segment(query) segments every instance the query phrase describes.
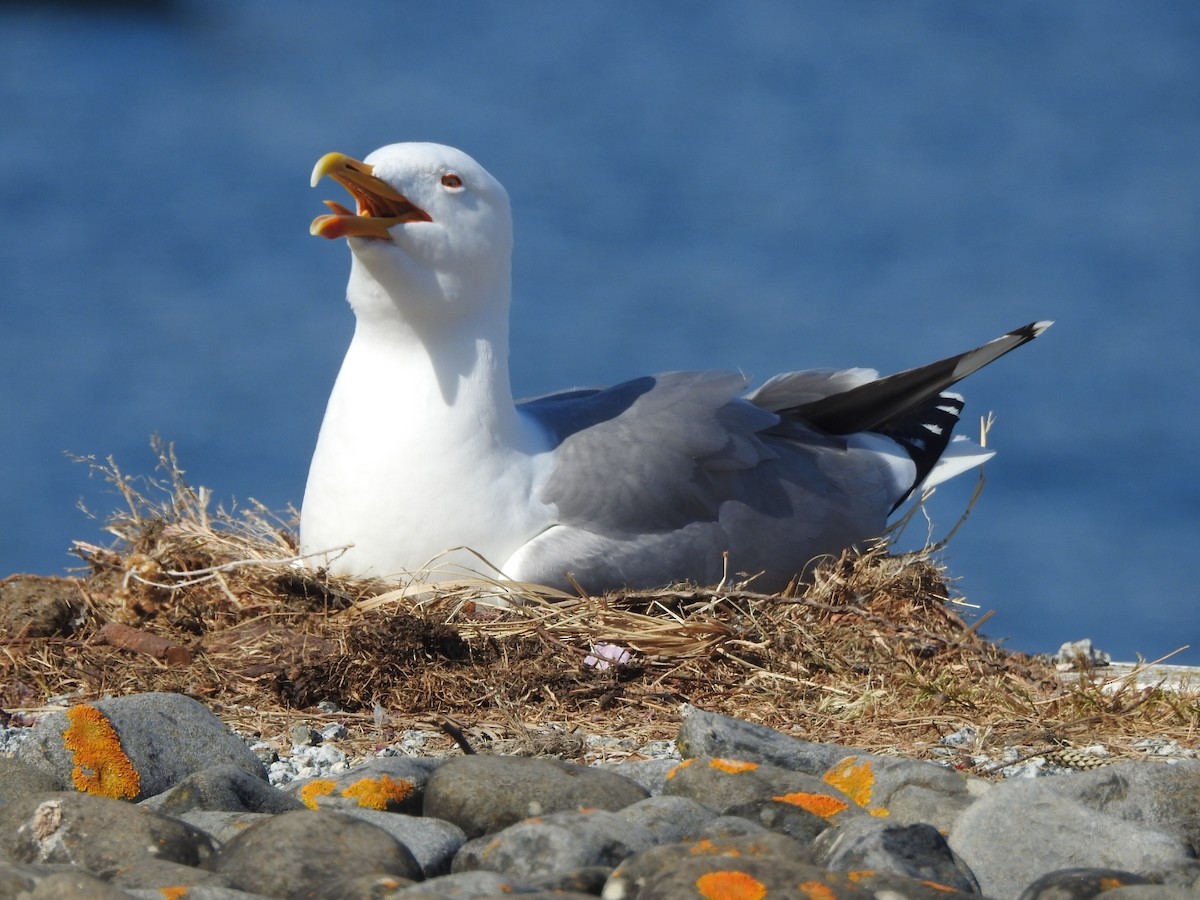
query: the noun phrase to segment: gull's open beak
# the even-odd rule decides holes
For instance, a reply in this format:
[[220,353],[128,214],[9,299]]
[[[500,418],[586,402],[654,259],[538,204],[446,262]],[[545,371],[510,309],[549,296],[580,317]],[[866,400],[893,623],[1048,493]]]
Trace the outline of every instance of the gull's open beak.
[[374,176],[372,166],[339,153],[328,153],[318,161],[311,176],[311,185],[315,187],[321,178],[327,175],[344,187],[355,199],[358,211],[354,213],[335,201],[324,201],[333,213],[315,217],[310,227],[310,234],[330,239],[345,237],[366,237],[378,239],[390,239],[389,229],[402,222],[432,221],[430,216],[385,182]]

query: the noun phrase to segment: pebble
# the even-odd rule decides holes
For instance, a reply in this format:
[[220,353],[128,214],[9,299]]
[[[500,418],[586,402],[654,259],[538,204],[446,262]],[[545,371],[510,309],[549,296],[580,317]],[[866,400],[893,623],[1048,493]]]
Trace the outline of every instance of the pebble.
[[1148,742],[1147,759],[1073,772],[1048,763],[996,783],[961,774],[949,765],[976,744],[969,728],[947,738],[947,765],[801,740],[756,724],[690,709],[676,744],[631,749],[656,758],[586,766],[551,758],[496,756],[421,757],[418,733],[364,764],[354,765],[335,743],[346,734],[341,726],[295,729],[291,755],[281,760],[239,738],[200,703],[178,694],[143,694],[80,705],[0,734],[0,860],[0,897],[113,898],[400,900],[521,897],[675,900],[679,898],[993,898],[997,900],[1068,900],[1200,897],[1200,759],[1158,758],[1171,750]]

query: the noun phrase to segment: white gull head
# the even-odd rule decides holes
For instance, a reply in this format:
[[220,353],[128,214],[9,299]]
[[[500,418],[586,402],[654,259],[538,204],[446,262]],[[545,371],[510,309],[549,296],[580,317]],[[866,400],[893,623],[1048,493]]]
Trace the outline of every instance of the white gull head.
[[[353,259],[347,295],[356,317],[355,334],[330,399],[309,476],[301,518],[302,552],[332,551],[315,558],[336,572],[396,578],[434,566],[440,573],[487,568],[474,554],[484,555],[497,566],[549,518],[529,497],[537,454],[546,448],[539,430],[522,421],[515,408],[508,379],[508,321],[513,223],[507,194],[501,184],[464,152],[433,143],[404,143],[382,147],[361,161],[329,153],[314,168],[313,185],[326,175],[345,187],[356,200],[356,211],[327,200],[331,213],[314,219],[311,233],[328,239],[347,237]],[[473,552],[443,553],[467,545]],[[523,502],[510,504],[515,492]]]

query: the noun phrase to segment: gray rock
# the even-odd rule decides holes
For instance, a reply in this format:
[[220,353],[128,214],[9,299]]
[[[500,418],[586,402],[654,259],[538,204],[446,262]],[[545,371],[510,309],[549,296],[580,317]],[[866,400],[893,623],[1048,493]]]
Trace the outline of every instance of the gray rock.
[[881,818],[866,816],[848,820],[839,827],[828,830],[817,839],[814,845],[816,863],[830,870],[845,872],[868,870],[880,870],[918,880],[930,881],[964,893],[980,894],[979,886],[969,868],[956,857],[944,838],[933,826],[925,824],[901,825]]
[[204,869],[148,856],[118,869],[109,880],[110,884],[123,890],[142,889],[155,889],[176,886],[185,886],[192,888],[201,885],[213,887],[230,887],[228,881],[222,876]]
[[700,710],[693,710],[683,721],[676,741],[684,757],[721,757],[768,763],[790,770],[820,776],[844,757],[861,751],[831,744],[809,742],[789,736],[768,727]]
[[1074,868],[1047,873],[1030,884],[1021,894],[1019,900],[1088,900],[1121,886],[1150,884],[1149,880],[1136,874],[1112,869],[1086,868]]
[[470,838],[499,830],[528,817],[583,808],[609,810],[621,809],[648,797],[646,790],[631,780],[601,769],[586,767],[555,759],[488,756],[467,756],[450,760],[435,770],[427,783],[423,810],[425,815],[450,821],[462,828]]
[[680,760],[671,758],[657,758],[651,759],[622,762],[605,767],[610,771],[632,780],[641,785],[652,796],[656,796],[661,793],[667,774]]
[[215,853],[215,844],[209,836],[184,822],[157,814],[125,802],[85,794],[48,792],[18,798],[0,809],[0,857],[16,863],[44,862],[74,865],[102,878],[109,878],[122,868],[144,858],[162,859],[193,866],[201,864]]
[[22,864],[0,859],[0,898],[24,897],[26,892],[33,890],[38,881],[51,875],[63,872],[74,872],[79,871],[71,866],[50,864]]
[[[948,807],[938,815],[939,819],[951,819],[973,801],[966,779],[957,772],[931,763],[899,757],[862,753],[844,757],[822,775],[823,779],[840,788],[865,809],[875,814],[896,818],[897,811],[894,806],[904,806],[906,800],[922,794],[927,801],[931,796],[944,798]],[[905,819],[904,824],[913,824],[913,820]]]
[[1183,887],[1153,884],[1121,887],[1104,892],[1102,900],[1196,900],[1197,894]]
[[31,891],[18,895],[21,900],[129,900],[129,894],[109,884],[102,879],[83,871],[54,873],[38,880]]
[[245,830],[226,845],[206,864],[206,868],[225,876],[235,888],[274,897],[297,898],[320,897],[319,886],[353,875],[382,873],[420,881],[420,866],[409,851],[383,829],[341,813],[323,811],[303,810],[271,816]]
[[311,807],[346,811],[358,808],[366,808],[420,815],[423,807],[425,788],[431,774],[441,761],[420,759],[409,757],[386,757],[371,760],[349,771],[335,776],[300,780],[289,783],[285,790]]
[[980,900],[979,893],[958,891],[932,881],[914,879],[891,872],[871,870],[857,871],[853,876],[854,883],[858,888],[868,891],[875,900]]
[[19,759],[0,756],[0,807],[17,797],[35,793],[66,790],[69,786],[63,780],[44,768]]
[[561,873],[530,880],[528,886],[531,893],[551,893],[555,896],[580,894],[586,896],[597,897],[612,873],[612,867],[604,866],[586,866],[567,873]]
[[167,791],[143,801],[142,806],[175,816],[192,810],[266,813],[271,814],[304,808],[304,804],[297,798],[273,786],[236,765],[226,764],[204,768],[189,775]]
[[[817,896],[816,886],[828,888],[826,895],[842,900],[876,900],[875,894],[858,887],[846,876],[803,863],[771,858],[733,858],[726,856],[691,856],[649,875],[636,895],[637,900],[677,900],[681,898],[708,897],[751,896],[748,887],[758,887],[757,896],[794,898],[800,896],[796,885],[806,884],[808,896]],[[616,893],[609,894],[606,886],[603,898],[629,896]]]
[[830,827],[830,823],[823,818],[788,801],[774,798],[753,801],[732,807],[725,811],[727,816],[739,818],[798,841],[807,846],[819,835]]
[[385,900],[401,896],[407,888],[419,883],[412,880],[395,875],[375,873],[351,875],[322,884],[309,895],[320,900]]
[[633,824],[616,813],[600,810],[586,812],[558,813],[523,821],[502,830],[470,841],[462,847],[452,863],[452,871],[459,872],[482,869],[499,872],[517,880],[528,880],[572,872],[585,867],[600,866],[615,867],[622,859],[656,844],[655,836],[647,828]]
[[420,817],[371,809],[356,808],[346,810],[344,814],[370,823],[386,831],[408,849],[420,865],[423,878],[429,878],[448,873],[453,857],[467,841],[465,833],[453,823],[430,817]]
[[203,810],[192,810],[177,814],[173,817],[186,822],[210,835],[220,845],[224,845],[253,825],[270,818],[270,814]]
[[1046,873],[1065,868],[1111,868],[1137,872],[1169,867],[1192,857],[1186,841],[1121,819],[1054,792],[1046,786],[1047,779],[1000,782],[960,815],[948,843],[974,873],[985,895],[1001,899],[1017,897],[1028,885]]
[[902,785],[893,792],[887,802],[890,821],[900,824],[930,824],[943,833],[950,833],[958,817],[991,785],[981,779],[963,779],[967,789],[965,793],[948,794],[944,791],[917,784]]
[[397,893],[396,900],[474,900],[512,895],[526,896],[525,883],[495,872],[479,870],[459,873],[433,878]]
[[700,803],[687,797],[671,796],[658,796],[639,801],[619,811],[618,815],[636,826],[645,828],[661,843],[682,841],[697,836],[702,828],[716,817],[714,811]]
[[1184,840],[1196,855],[1200,855],[1200,760],[1182,760],[1171,763],[1132,761],[1117,763],[1099,769],[1083,772],[1074,772],[1062,777],[1045,779],[1046,788],[1072,798],[1084,805],[1116,816],[1129,822],[1140,824],[1172,834]]
[[[181,694],[165,693],[144,693],[98,701],[88,705],[101,711],[119,739],[120,749],[136,770],[139,782],[137,793],[127,799],[141,800],[166,791],[194,772],[221,763],[234,764],[265,781],[266,773],[262,763],[247,745],[201,704]],[[67,784],[73,784],[72,777],[76,764],[75,753],[63,744],[72,710],[45,715],[16,750],[18,758],[50,772]]]
[[701,839],[721,840],[736,837],[761,835],[775,832],[756,822],[751,821],[739,816],[723,815],[715,818],[703,826],[696,838]]
[[[185,896],[186,900],[278,900],[261,894],[242,891],[217,885],[203,884],[189,887]],[[130,889],[125,896],[135,898],[139,900],[164,900],[164,894],[159,889]]]
[[865,813],[850,797],[816,776],[783,768],[767,763],[757,763],[719,758],[703,757],[685,760],[676,766],[668,778],[662,796],[685,796],[700,802],[721,814],[729,813],[735,809],[745,811],[767,801],[795,807],[799,812],[817,815],[829,823]]
[[659,873],[687,859],[712,856],[723,857],[738,861],[744,858],[776,859],[794,863],[812,864],[811,852],[800,843],[783,835],[764,831],[754,836],[741,836],[662,845],[650,848],[627,858],[619,864],[604,887],[603,896],[617,898],[638,898],[646,883],[657,877]]

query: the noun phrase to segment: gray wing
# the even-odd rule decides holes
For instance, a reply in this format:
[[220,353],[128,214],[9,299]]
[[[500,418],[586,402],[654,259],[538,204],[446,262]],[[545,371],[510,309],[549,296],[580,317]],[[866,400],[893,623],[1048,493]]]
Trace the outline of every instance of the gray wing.
[[746,377],[728,371],[647,376],[601,391],[578,391],[523,403],[522,410],[533,417],[559,442],[553,452],[553,466],[539,499],[556,506],[562,523],[583,525],[605,533],[662,531],[679,528],[692,521],[716,518],[720,505],[738,491],[736,475],[776,456],[758,434],[779,423],[779,416],[738,398],[747,385]]
[[550,472],[538,498],[556,507],[558,524],[529,543],[503,568],[513,578],[569,588],[568,573],[590,591],[659,585],[677,581],[715,583],[724,575],[725,553],[730,552],[730,572],[770,572],[757,586],[779,590],[817,554],[837,551],[882,529],[891,500],[885,467],[871,454],[851,451],[843,438],[824,435],[799,423],[782,423],[778,415],[740,397],[748,379],[734,372],[676,373],[639,379],[605,390],[578,391],[528,402],[521,407],[557,440]]

